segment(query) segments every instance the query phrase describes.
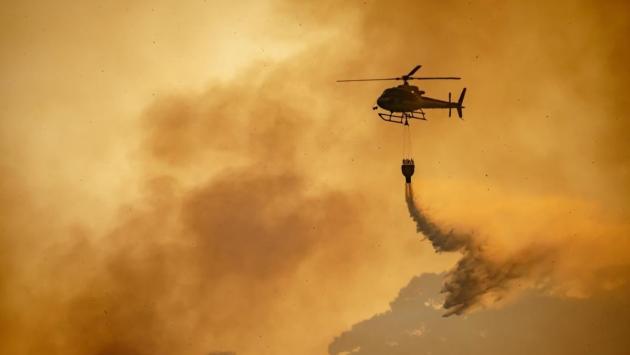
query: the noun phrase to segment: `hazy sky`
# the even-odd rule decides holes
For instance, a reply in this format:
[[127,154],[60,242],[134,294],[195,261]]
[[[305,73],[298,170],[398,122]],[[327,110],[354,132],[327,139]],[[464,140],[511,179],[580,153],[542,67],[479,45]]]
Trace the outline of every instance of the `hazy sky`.
[[[629,346],[614,334],[628,327],[627,303],[630,255],[630,124],[627,117],[630,50],[627,44],[630,8],[627,2],[379,1],[207,1],[187,2],[3,2],[0,6],[0,183],[0,352],[8,354],[289,354],[358,353],[443,354],[476,344],[486,354],[498,354],[523,342],[522,334],[531,334],[525,349],[544,354],[576,354],[565,339],[578,337],[591,344],[607,344],[604,353],[621,353]],[[427,122],[412,122],[415,197],[422,208],[439,225],[469,233],[494,265],[519,265],[531,251],[543,256],[502,290],[483,296],[465,315],[440,318],[444,310],[415,293],[411,307],[396,307],[406,289],[432,293],[460,258],[460,253],[435,253],[408,215],[400,166],[402,128],[381,121],[371,109],[387,82],[338,84],[337,79],[402,75],[422,63],[421,75],[457,75],[462,81],[420,82],[429,96],[444,98],[467,87],[463,122],[440,111],[429,111]],[[502,342],[476,342],[484,323],[489,333],[503,329]],[[567,331],[558,338],[548,333],[561,328]]]

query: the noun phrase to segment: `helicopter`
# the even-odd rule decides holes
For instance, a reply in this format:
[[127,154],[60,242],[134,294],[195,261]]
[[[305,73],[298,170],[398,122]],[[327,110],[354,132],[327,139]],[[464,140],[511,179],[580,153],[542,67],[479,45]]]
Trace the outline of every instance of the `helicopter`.
[[401,124],[408,126],[408,119],[413,119],[426,120],[424,109],[447,109],[451,118],[451,110],[456,108],[459,119],[463,119],[462,109],[464,108],[463,104],[466,88],[463,89],[457,102],[451,102],[451,94],[449,91],[448,101],[445,101],[424,96],[426,92],[413,85],[409,85],[408,81],[415,80],[458,80],[462,78],[458,77],[412,77],[422,66],[417,64],[408,74],[398,77],[388,78],[337,80],[337,82],[383,81],[391,81],[389,80],[404,81],[401,85],[383,90],[383,92],[377,100],[377,105],[372,108],[376,111],[379,107],[387,112],[378,112],[378,116],[385,121]]

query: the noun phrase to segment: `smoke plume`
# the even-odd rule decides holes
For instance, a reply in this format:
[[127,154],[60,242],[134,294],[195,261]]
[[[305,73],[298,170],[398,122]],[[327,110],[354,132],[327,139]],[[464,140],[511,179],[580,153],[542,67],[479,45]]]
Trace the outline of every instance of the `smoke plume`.
[[431,243],[436,252],[461,252],[463,255],[454,268],[448,273],[442,289],[446,296],[443,306],[447,311],[443,316],[460,315],[481,302],[485,297],[500,298],[506,292],[513,281],[526,275],[537,266],[541,264],[547,252],[539,248],[535,249],[526,249],[515,255],[503,260],[494,260],[485,250],[483,244],[474,238],[473,234],[459,232],[452,229],[447,231],[429,219],[416,203],[411,184],[406,184],[405,193],[405,198],[411,218],[416,222],[417,232],[422,233]]

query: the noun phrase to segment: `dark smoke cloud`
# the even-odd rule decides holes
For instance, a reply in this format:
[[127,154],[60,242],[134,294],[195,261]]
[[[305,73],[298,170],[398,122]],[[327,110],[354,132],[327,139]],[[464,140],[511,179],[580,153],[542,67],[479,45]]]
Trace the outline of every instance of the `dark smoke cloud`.
[[511,283],[518,279],[529,275],[532,271],[544,267],[547,257],[547,250],[538,247],[525,250],[501,260],[495,260],[485,251],[482,242],[471,234],[462,233],[452,229],[447,232],[441,227],[429,219],[426,215],[418,206],[414,198],[412,184],[406,184],[405,197],[410,215],[416,223],[417,232],[422,233],[431,243],[436,252],[462,252],[462,257],[447,275],[441,291],[447,294],[443,306],[447,310],[445,316],[462,314],[480,303],[485,296],[491,295],[498,299],[508,291]]
[[590,298],[567,298],[550,296],[543,290],[530,290],[521,296],[519,301],[498,309],[472,313],[465,318],[441,318],[442,309],[436,306],[442,298],[440,290],[444,274],[423,274],[412,278],[391,303],[389,309],[370,318],[353,325],[351,329],[341,334],[332,341],[329,347],[329,354],[377,355],[386,354],[400,355],[407,354],[499,354],[506,353],[522,355],[533,354],[556,355],[560,354],[575,355],[603,354],[618,355],[625,354],[630,346],[630,339],[626,336],[630,330],[630,270],[627,266],[608,269],[598,275],[599,285]]

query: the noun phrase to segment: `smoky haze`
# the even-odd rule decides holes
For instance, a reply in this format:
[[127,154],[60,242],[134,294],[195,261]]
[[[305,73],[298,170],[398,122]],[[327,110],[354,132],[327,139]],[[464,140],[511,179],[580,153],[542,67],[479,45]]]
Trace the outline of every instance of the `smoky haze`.
[[[518,290],[544,282],[551,294],[588,300],[601,268],[626,264],[630,257],[628,123],[628,2],[618,1],[479,1],[320,1],[307,3],[276,0],[174,2],[165,0],[143,1],[73,2],[63,0],[0,2],[0,152],[0,354],[207,354],[213,351],[230,351],[240,355],[323,354],[331,340],[356,322],[377,315],[415,275],[456,270],[466,248],[437,255],[429,243],[421,243],[399,195],[401,128],[381,121],[371,109],[387,82],[340,85],[335,79],[400,76],[421,63],[420,75],[462,76],[462,81],[421,83],[428,96],[444,99],[468,86],[463,122],[437,110],[411,125],[419,206],[443,230],[473,230],[469,266],[482,274],[474,295],[455,289],[452,311],[463,305],[501,307],[495,298],[518,303]],[[590,327],[594,337],[615,327],[614,321],[596,328],[586,319],[575,327]],[[554,312],[539,313],[541,324],[554,324]],[[553,338],[536,332],[536,344],[551,345]],[[507,340],[505,346],[488,352],[501,354],[520,343]],[[545,243],[563,246],[549,260]],[[605,286],[614,289],[624,280],[612,278]],[[435,351],[434,344],[407,352]],[[445,334],[450,339],[464,339],[466,333]],[[465,322],[467,317],[447,317],[444,321]],[[508,330],[521,333],[520,323]],[[473,282],[451,280],[455,286]]]

